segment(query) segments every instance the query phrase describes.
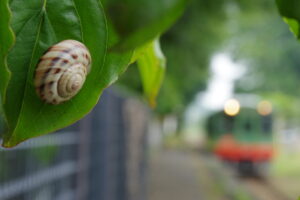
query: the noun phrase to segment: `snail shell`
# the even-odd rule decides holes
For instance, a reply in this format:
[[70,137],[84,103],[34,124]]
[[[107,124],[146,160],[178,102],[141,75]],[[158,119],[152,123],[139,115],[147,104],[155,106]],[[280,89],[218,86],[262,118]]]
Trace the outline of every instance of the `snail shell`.
[[52,104],[59,104],[68,100],[75,96],[79,91],[83,85],[85,81],[86,77],[90,70],[91,61],[91,57],[89,52],[85,45],[77,41],[73,40],[65,40],[61,42],[54,45],[48,49],[45,53],[40,59],[36,69],[34,84],[35,84],[36,91],[39,97],[46,102]]

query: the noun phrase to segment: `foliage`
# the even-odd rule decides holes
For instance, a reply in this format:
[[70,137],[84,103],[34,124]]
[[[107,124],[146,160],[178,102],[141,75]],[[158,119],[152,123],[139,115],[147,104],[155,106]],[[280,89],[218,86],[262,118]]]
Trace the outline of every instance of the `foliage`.
[[[219,49],[225,49],[226,44],[236,59],[244,61],[248,66],[248,76],[238,83],[237,91],[262,93],[274,91],[283,93],[285,97],[296,97],[300,95],[298,87],[300,73],[299,66],[300,47],[293,40],[278,16],[273,0],[228,0],[190,0],[183,17],[172,27],[171,26],[183,12],[187,0],[69,0],[61,1],[55,0],[41,1],[1,0],[0,5],[0,94],[6,126],[4,137],[4,147],[11,147],[27,139],[51,132],[66,126],[80,119],[94,107],[104,89],[116,81],[133,61],[138,61],[130,67],[119,83],[139,95],[143,92],[145,97],[153,107],[165,74],[165,79],[157,103],[156,113],[163,115],[174,113],[182,115],[187,105],[191,102],[198,91],[204,89],[208,76],[208,68],[211,56]],[[52,45],[65,39],[73,39],[83,42],[91,52],[92,60],[92,70],[79,94],[69,101],[56,106],[44,103],[36,95],[33,80],[36,66],[41,55]],[[300,4],[295,0],[277,0],[279,11],[291,28],[295,35],[299,38]],[[164,56],[157,51],[157,38],[170,28],[167,33],[161,37],[162,49],[169,62],[166,75],[166,62]],[[283,72],[289,78],[281,82]],[[283,99],[268,93],[282,103]]]
[[[225,37],[224,32],[224,23],[226,19],[224,8],[227,0],[215,0],[211,1],[201,0],[190,0],[186,7],[186,11],[183,15],[161,38],[161,46],[166,58],[168,62],[164,82],[157,100],[157,106],[155,110],[156,114],[162,116],[174,113],[182,116],[185,109],[195,96],[196,93],[205,88],[208,77],[208,68],[211,56],[223,43]],[[125,87],[137,94],[141,94],[141,81],[138,80],[138,73],[136,69],[130,67],[126,74],[121,77],[121,81],[117,82],[123,87]]]
[[104,5],[109,17],[108,18],[114,25],[118,34],[121,38],[117,45],[118,48],[122,50],[127,49],[133,48],[144,45],[148,41],[156,37],[162,33],[169,28],[182,13],[185,6],[186,1],[184,0],[125,0],[103,0]]
[[3,67],[0,67],[0,99],[2,95],[3,99],[5,97],[6,89],[10,77],[10,73],[7,66],[7,61],[6,59],[8,50],[9,50],[13,43],[14,35],[13,37],[12,31],[9,25],[10,15],[8,5],[8,0],[4,0],[0,2],[0,13],[2,13],[2,17],[0,19],[0,65]]
[[226,20],[225,12],[226,0],[215,0],[211,1],[203,0],[194,0],[190,1],[182,18],[168,31],[161,38],[161,45],[164,53],[168,60],[168,66],[164,83],[159,97],[158,98],[158,105],[156,111],[158,114],[163,115],[174,113],[182,115],[186,108],[198,92],[205,89],[208,78],[208,71],[211,56],[222,47],[226,36],[225,24]]
[[300,30],[299,24],[300,20],[300,15],[299,11],[300,7],[300,2],[296,0],[276,0],[280,13],[283,17],[284,19],[290,27],[291,31],[299,38],[300,38],[300,34],[299,30]]
[[136,50],[135,56],[137,56],[137,64],[139,69],[145,96],[148,101],[152,107],[156,107],[156,99],[164,77],[164,75],[166,64],[166,60],[160,48],[158,39],[155,40]]
[[[274,103],[279,113],[289,118],[293,116],[299,115],[298,109],[299,105],[298,99],[300,94],[299,87],[299,75],[300,77],[299,65],[300,47],[293,36],[288,30],[286,25],[278,14],[276,6],[272,0],[268,0],[240,1],[236,0],[231,6],[228,12],[228,18],[227,27],[229,35],[227,42],[227,50],[231,51],[234,58],[247,66],[247,74],[238,81],[236,85],[236,93],[254,93],[269,99]],[[284,18],[293,16],[292,11],[286,8],[300,9],[300,6],[297,7],[295,1],[278,1],[280,7],[280,13],[285,13]]]
[[[185,0],[175,0],[171,1],[165,0],[145,0],[141,1],[135,0],[128,1],[116,0],[103,1],[105,6],[103,10],[102,3],[98,0],[71,0],[61,1],[55,0],[41,1],[29,0],[25,2],[19,0],[11,1],[5,0],[0,3],[1,16],[0,21],[0,41],[1,45],[0,52],[0,87],[4,113],[7,120],[7,131],[4,135],[4,147],[11,147],[27,139],[41,135],[64,127],[80,119],[92,109],[97,102],[103,90],[118,79],[119,75],[125,71],[130,62],[134,49],[154,39],[171,25],[183,11]],[[88,47],[92,57],[92,69],[81,91],[71,100],[59,105],[53,105],[47,104],[40,100],[36,94],[33,82],[36,65],[42,54],[52,45],[66,39],[74,39],[82,42]],[[159,85],[153,85],[157,94]],[[145,14],[145,6],[150,6]],[[149,68],[157,68],[154,63]],[[142,55],[147,57],[151,52]],[[157,59],[153,55],[150,59]],[[152,73],[157,73],[154,69]]]

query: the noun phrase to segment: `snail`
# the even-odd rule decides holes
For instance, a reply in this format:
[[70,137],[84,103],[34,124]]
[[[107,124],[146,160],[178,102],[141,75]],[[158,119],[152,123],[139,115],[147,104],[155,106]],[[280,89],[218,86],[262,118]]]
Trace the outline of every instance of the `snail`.
[[59,104],[69,100],[77,94],[82,87],[85,81],[86,77],[90,70],[91,66],[91,57],[89,52],[86,46],[78,41],[72,40],[64,40],[50,47],[44,54],[40,59],[37,66],[34,79],[34,83],[38,96],[44,101],[51,104]]

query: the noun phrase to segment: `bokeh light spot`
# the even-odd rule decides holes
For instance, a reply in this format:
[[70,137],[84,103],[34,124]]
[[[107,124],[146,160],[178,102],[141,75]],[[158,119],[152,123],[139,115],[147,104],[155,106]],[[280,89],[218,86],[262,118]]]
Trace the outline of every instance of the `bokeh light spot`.
[[224,111],[227,115],[231,116],[234,116],[238,114],[240,110],[240,103],[235,99],[231,99],[227,101],[226,102],[224,107]]
[[266,100],[259,102],[258,106],[257,107],[257,112],[261,115],[265,116],[270,114],[272,111],[272,104],[268,101],[264,101]]

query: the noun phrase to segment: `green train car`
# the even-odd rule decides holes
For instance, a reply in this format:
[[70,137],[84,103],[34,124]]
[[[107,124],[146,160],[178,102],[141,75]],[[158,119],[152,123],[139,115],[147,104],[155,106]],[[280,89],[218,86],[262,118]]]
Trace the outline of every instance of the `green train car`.
[[[237,164],[239,171],[252,173],[259,164],[265,164],[270,162],[273,156],[273,147],[272,124],[272,113],[269,104],[265,103],[257,109],[242,107],[238,107],[234,113],[227,110],[217,112],[211,115],[207,120],[207,137],[208,147],[222,160]],[[231,106],[231,111],[234,110],[234,106]]]

